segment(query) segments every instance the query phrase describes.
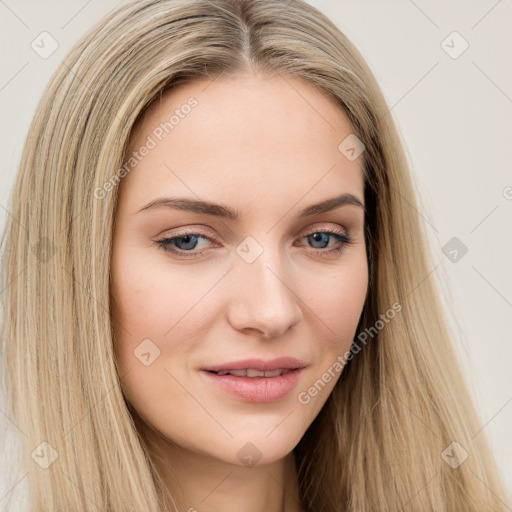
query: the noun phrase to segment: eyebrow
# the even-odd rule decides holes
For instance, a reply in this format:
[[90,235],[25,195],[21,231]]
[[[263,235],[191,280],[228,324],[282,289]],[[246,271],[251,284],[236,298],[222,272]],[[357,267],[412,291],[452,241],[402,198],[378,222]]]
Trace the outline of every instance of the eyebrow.
[[[241,217],[240,212],[225,205],[186,198],[161,197],[153,200],[138,210],[136,213],[162,207],[192,212],[215,216],[232,220],[239,220]],[[299,213],[299,218],[302,218],[314,215],[328,212],[343,206],[350,205],[359,207],[365,210],[364,205],[361,200],[354,195],[349,193],[344,193],[340,195],[309,206]]]

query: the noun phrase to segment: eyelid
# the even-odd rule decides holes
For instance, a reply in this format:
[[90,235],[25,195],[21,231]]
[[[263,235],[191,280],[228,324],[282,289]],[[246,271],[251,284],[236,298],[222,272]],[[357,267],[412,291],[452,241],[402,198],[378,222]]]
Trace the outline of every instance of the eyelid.
[[217,237],[209,232],[210,231],[205,231],[201,228],[196,229],[193,225],[191,228],[185,228],[181,229],[179,228],[175,231],[169,234],[165,234],[159,237],[157,241],[168,240],[187,236],[192,235],[198,235],[208,239],[215,242]]
[[[327,226],[325,224],[320,226],[316,225],[308,230],[301,236],[309,236],[309,235],[317,232],[330,231],[335,232],[341,235],[348,235],[348,229],[341,227],[338,225],[333,225],[331,224]],[[302,229],[298,234],[302,233]]]
[[[208,248],[201,251],[185,251],[178,248],[166,249],[172,240],[188,236],[196,236],[205,238],[219,245],[216,238],[202,229],[196,229],[192,226],[187,228],[180,229],[155,241],[157,246],[172,255],[190,259],[201,256],[211,248]],[[342,247],[337,249],[333,248],[325,249],[309,248],[309,250],[320,254],[341,253],[345,246],[351,245],[354,241],[350,234],[349,230],[338,225],[322,225],[318,226],[319,223],[306,230],[302,230],[295,236],[295,240],[300,240],[318,232],[340,237],[337,240],[342,243]]]
[[[205,230],[201,227],[197,228],[194,226],[178,229],[168,234],[161,235],[158,239],[160,240],[177,238],[189,235],[200,235],[212,240],[216,240],[216,236],[209,231]],[[302,229],[293,237],[295,238],[299,236],[305,237],[317,232],[330,231],[334,232],[338,234],[348,236],[349,230],[344,227],[337,225],[323,223],[315,223],[311,228],[305,231]],[[304,234],[300,234],[304,232]]]

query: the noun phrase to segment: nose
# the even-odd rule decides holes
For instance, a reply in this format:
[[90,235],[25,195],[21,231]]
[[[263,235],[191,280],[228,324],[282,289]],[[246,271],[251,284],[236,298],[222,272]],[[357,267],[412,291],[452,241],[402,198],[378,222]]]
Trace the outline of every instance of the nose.
[[294,291],[289,269],[280,260],[279,256],[272,254],[267,248],[254,262],[248,263],[241,259],[237,260],[235,271],[231,277],[232,295],[228,310],[228,320],[235,329],[247,334],[253,334],[266,338],[274,338],[283,334],[302,319],[301,301]]

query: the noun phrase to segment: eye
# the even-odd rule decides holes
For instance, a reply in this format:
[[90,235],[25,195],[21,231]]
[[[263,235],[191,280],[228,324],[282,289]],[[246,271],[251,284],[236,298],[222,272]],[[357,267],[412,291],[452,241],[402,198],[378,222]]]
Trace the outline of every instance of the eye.
[[156,244],[167,252],[180,256],[187,257],[196,257],[201,255],[205,251],[197,250],[200,240],[210,240],[210,238],[200,233],[186,232],[184,233],[179,233],[173,237],[169,237],[156,241]]
[[[336,229],[334,230],[316,230],[311,232],[303,237],[302,240],[306,239],[308,243],[314,244],[313,245],[312,249],[320,253],[327,254],[340,253],[348,245],[354,242],[353,241],[348,233],[341,230]],[[334,241],[334,247],[328,247],[331,241]]]
[[[201,248],[201,240],[212,241],[212,238],[201,233],[191,231],[178,233],[172,237],[167,237],[156,241],[157,246],[165,251],[178,257],[191,258],[202,256],[208,248]],[[301,237],[299,240],[305,240],[312,245],[311,249],[320,254],[326,254],[341,253],[345,246],[354,243],[348,233],[341,230],[318,230],[312,231]],[[331,240],[334,243],[329,247]]]

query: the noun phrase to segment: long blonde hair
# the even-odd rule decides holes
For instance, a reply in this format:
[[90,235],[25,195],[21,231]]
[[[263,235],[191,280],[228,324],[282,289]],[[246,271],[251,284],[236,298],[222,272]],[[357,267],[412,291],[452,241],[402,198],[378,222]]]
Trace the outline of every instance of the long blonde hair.
[[[336,99],[364,145],[366,231],[370,276],[368,299],[358,328],[360,333],[371,331],[392,304],[400,303],[400,310],[347,364],[327,402],[295,449],[301,498],[306,509],[317,512],[399,510],[478,512],[504,510],[504,491],[483,433],[472,437],[480,426],[455,358],[430,270],[424,232],[413,207],[416,202],[409,171],[394,123],[375,79],[360,54],[334,24],[312,6],[300,0],[139,0],[123,5],[100,21],[67,55],[46,88],[30,128],[13,190],[3,244],[2,384],[9,403],[8,414],[23,432],[23,462],[27,466],[32,511],[160,511],[166,508],[162,482],[122,394],[112,346],[113,330],[109,289],[110,254],[118,184],[100,199],[96,192],[122,167],[131,130],[143,110],[165,89],[200,78],[241,73],[251,69],[301,77]],[[49,443],[59,458],[46,469],[36,465],[30,456],[36,448],[51,453]],[[463,462],[455,468],[446,462],[445,452]]]

